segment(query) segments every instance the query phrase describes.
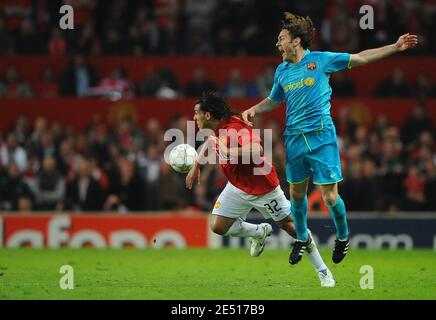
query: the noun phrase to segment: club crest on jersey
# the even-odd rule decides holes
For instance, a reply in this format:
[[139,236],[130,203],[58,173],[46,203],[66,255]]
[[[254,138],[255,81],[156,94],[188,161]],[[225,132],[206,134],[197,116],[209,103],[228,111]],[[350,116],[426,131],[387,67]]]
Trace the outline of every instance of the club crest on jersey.
[[316,67],[317,67],[315,62],[312,62],[307,64],[307,69],[310,71],[312,71],[316,69]]
[[219,200],[217,200],[214,207],[215,209],[219,209],[221,206],[221,204]]

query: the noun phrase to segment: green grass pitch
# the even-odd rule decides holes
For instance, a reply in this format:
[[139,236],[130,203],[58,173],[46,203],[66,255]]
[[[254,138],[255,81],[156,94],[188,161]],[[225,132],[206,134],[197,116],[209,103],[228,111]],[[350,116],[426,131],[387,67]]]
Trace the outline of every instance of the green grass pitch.
[[[0,249],[0,299],[139,299],[168,300],[203,299],[207,300],[260,299],[286,300],[307,299],[436,299],[436,253],[430,250],[394,251],[351,250],[346,259],[340,265],[334,265],[330,260],[331,250],[321,250],[321,253],[334,275],[337,283],[335,288],[321,288],[316,274],[306,256],[297,266],[290,266],[287,261],[289,252],[285,250],[265,250],[261,257],[251,258],[247,249],[236,250],[232,249],[211,250],[207,249],[191,249],[181,250],[173,249],[147,250],[125,249],[121,250],[67,249],[52,250],[44,249]],[[62,275],[59,270],[62,265],[71,265],[74,270],[74,290],[62,290],[59,285]],[[362,265],[371,265],[374,271],[374,289],[362,290],[359,285],[362,275],[360,269]]]

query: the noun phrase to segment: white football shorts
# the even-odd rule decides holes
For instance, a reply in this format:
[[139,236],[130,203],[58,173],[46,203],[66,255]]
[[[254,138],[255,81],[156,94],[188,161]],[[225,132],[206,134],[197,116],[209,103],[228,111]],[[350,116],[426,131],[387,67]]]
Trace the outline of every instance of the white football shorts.
[[274,190],[266,194],[258,196],[248,194],[228,182],[226,186],[219,196],[215,204],[212,214],[218,215],[234,219],[241,218],[245,220],[248,214],[253,208],[259,211],[265,219],[271,218],[275,221],[280,221],[290,215],[290,202],[285,196],[279,184],[275,190]]

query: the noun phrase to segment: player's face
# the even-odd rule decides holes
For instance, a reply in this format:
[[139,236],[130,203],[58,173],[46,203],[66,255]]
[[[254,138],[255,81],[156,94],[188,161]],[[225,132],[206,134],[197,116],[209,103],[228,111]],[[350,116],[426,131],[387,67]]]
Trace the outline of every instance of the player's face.
[[196,104],[194,108],[194,113],[193,120],[197,122],[196,123],[199,129],[202,129],[206,127],[207,121],[205,112],[200,109],[200,105],[198,104]]
[[292,60],[292,56],[293,58],[296,54],[296,51],[295,44],[291,37],[288,30],[284,29],[282,29],[278,36],[278,40],[276,44],[276,46],[282,55],[282,57],[283,61],[288,60]]

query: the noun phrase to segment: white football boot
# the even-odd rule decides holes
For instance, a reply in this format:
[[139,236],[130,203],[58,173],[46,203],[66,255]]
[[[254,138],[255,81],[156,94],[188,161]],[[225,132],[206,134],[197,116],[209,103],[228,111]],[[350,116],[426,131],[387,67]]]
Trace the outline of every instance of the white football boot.
[[318,275],[321,283],[321,287],[334,287],[335,285],[335,281],[332,274],[329,269],[325,269],[320,271],[319,270]]
[[266,223],[262,223],[258,226],[263,229],[263,235],[259,238],[250,237],[249,240],[251,242],[250,255],[254,257],[259,256],[263,251],[265,246],[265,242],[266,238],[272,234],[272,227],[270,224]]

